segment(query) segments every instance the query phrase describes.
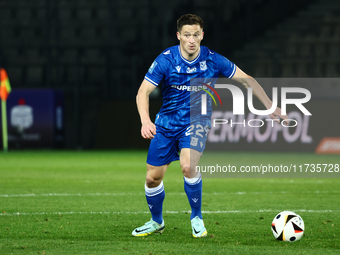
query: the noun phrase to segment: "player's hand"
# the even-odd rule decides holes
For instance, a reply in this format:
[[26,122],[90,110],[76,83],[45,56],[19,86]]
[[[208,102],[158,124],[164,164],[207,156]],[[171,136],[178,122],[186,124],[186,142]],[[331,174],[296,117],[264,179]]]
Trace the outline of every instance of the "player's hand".
[[284,120],[284,122],[287,126],[289,123],[288,117],[287,115],[283,115],[281,114],[281,110],[278,106],[275,111],[271,114],[269,116],[278,123],[280,124],[281,121]]
[[143,123],[142,126],[141,130],[141,134],[144,139],[153,139],[155,134],[156,134],[156,127],[154,123],[150,122],[146,123]]

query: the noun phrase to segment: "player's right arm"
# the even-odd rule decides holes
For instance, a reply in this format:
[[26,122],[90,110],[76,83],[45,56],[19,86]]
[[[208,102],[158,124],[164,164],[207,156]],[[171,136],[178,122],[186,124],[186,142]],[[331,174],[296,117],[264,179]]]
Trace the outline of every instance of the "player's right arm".
[[141,129],[141,134],[143,138],[148,139],[152,139],[156,133],[156,128],[155,124],[151,121],[149,113],[149,96],[152,91],[157,87],[151,83],[145,79],[144,79],[139,89],[137,94],[136,99],[137,106],[141,121],[142,126]]

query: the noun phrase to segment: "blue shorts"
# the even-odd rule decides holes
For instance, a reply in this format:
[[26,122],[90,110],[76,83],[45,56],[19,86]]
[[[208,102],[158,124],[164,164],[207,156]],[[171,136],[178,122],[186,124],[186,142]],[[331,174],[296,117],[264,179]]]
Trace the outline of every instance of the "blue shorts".
[[193,124],[186,127],[175,131],[167,129],[160,126],[156,125],[156,135],[151,141],[149,148],[147,159],[147,163],[154,166],[162,166],[170,163],[173,161],[179,160],[179,153],[182,148],[188,148],[196,150],[200,153],[204,151],[207,138],[207,136],[209,129],[208,125],[204,127],[199,124]]

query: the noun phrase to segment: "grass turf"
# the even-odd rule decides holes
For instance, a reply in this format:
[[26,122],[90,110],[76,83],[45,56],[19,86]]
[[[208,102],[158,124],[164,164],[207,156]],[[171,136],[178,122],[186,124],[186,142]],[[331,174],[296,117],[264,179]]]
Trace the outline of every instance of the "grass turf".
[[[139,238],[131,236],[132,230],[150,219],[144,193],[145,165],[146,151],[69,152],[39,151],[27,151],[0,154],[0,254],[242,254],[340,254],[340,238],[339,211],[340,179],[336,178],[329,179],[245,178],[232,179],[224,178],[204,178],[203,183],[203,214],[209,237],[195,240],[191,235],[189,204],[184,193],[182,176],[178,162],[171,163],[164,180],[166,196],[164,203],[164,216],[166,228],[163,234]],[[282,162],[298,164],[313,163],[340,164],[339,157],[326,155],[277,153],[225,153],[225,157],[230,159],[230,165],[251,165],[255,163],[273,163]],[[291,243],[275,241],[270,229],[271,221],[277,213],[284,210],[292,210],[301,215],[305,222],[306,230],[303,238],[297,242]]]

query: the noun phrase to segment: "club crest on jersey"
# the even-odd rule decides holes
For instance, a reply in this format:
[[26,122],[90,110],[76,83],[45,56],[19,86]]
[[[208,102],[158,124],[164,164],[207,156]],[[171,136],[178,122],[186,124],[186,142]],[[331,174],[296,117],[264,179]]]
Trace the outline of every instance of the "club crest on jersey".
[[200,70],[203,71],[207,70],[206,61],[202,61],[201,63],[200,61]]
[[188,66],[186,72],[189,73],[193,73],[197,71],[197,68],[196,67],[190,68]]
[[179,73],[181,69],[181,66],[176,66],[176,69],[178,72]]

